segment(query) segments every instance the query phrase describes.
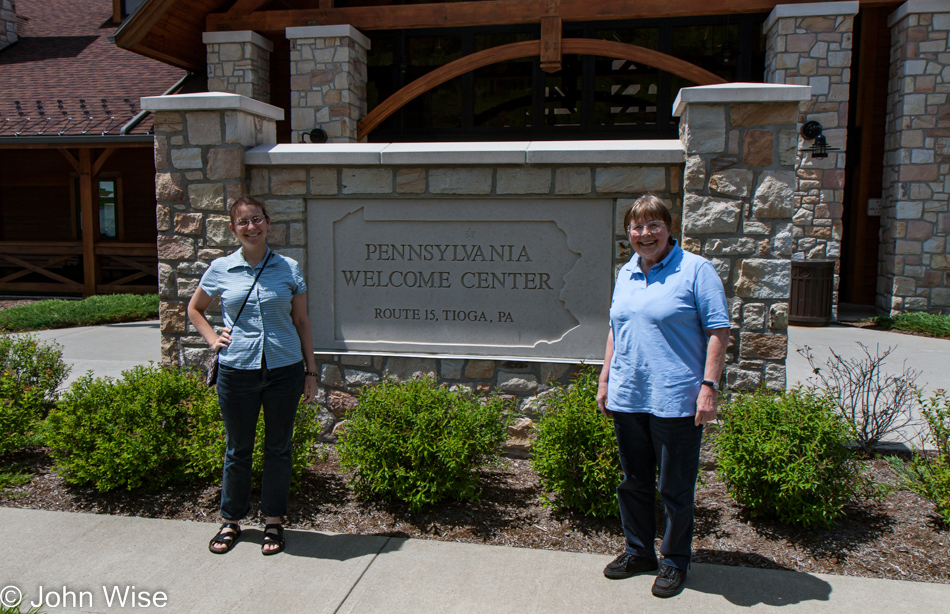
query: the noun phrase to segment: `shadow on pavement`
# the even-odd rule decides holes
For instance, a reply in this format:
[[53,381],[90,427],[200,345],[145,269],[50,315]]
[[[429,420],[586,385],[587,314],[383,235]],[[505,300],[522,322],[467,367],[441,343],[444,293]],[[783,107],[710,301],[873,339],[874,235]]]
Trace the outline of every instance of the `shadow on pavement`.
[[[750,574],[748,569],[718,566],[696,565],[690,572],[686,585],[687,589],[712,595],[720,595],[736,606],[750,607],[760,604],[776,607],[803,603],[810,601],[829,601],[833,586],[825,581],[809,574],[785,569],[762,569]],[[776,568],[781,566],[773,562]]]
[[[378,554],[392,540],[388,537],[341,534],[325,534],[289,529],[285,529],[286,548],[279,556],[293,556],[326,560],[343,561]],[[259,528],[244,528],[239,543],[253,544],[260,548],[263,541],[263,530]],[[401,542],[390,546],[390,549],[399,549]]]

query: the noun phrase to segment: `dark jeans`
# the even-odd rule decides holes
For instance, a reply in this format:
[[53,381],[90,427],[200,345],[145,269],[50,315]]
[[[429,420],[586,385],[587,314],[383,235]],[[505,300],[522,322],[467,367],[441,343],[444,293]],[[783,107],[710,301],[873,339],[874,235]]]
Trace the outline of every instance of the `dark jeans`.
[[[639,556],[655,558],[654,540],[656,533],[656,492],[659,491],[665,513],[665,528],[660,550],[665,564],[684,570],[688,569],[691,557],[691,545],[693,529],[693,508],[703,427],[694,425],[694,417],[676,418],[662,418],[646,413],[626,413],[614,412],[613,416],[614,426],[624,478],[617,489],[622,525],[626,541],[625,552]],[[659,480],[655,477],[659,467]]]
[[260,509],[265,516],[284,516],[287,512],[292,463],[292,436],[297,407],[304,388],[304,369],[301,363],[273,369],[240,370],[221,365],[217,383],[217,391],[227,436],[227,446],[224,465],[220,511],[223,518],[239,522],[248,512],[250,505],[252,458],[258,417],[263,405],[265,432],[262,485]]

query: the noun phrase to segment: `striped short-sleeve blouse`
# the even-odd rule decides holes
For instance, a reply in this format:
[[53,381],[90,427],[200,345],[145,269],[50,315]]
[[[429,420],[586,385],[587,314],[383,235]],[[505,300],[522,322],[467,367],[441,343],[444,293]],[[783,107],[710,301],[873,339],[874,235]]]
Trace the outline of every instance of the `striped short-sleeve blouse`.
[[234,253],[213,261],[200,280],[200,287],[212,298],[220,296],[224,313],[224,326],[231,329],[232,343],[220,352],[219,360],[222,365],[237,369],[260,369],[264,364],[271,369],[291,365],[303,359],[300,340],[291,320],[291,298],[307,291],[299,264],[295,260],[273,253],[251,294],[235,326],[233,320],[267,256],[255,267],[251,267],[244,258],[240,248]]

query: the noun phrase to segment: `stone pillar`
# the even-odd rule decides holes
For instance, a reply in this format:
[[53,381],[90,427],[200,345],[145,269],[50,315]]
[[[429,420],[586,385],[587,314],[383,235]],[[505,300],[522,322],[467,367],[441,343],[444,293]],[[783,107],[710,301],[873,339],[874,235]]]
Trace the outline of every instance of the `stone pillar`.
[[950,51],[947,38],[950,33],[950,2],[926,0],[905,2],[887,21],[891,29],[890,77],[888,85],[884,176],[884,207],[881,219],[881,255],[877,296],[877,307],[889,313],[912,311],[950,312],[950,209],[947,202],[950,195]]
[[[793,257],[797,259],[839,259],[843,229],[842,223],[845,171],[845,148],[847,143],[853,22],[858,9],[858,1],[776,5],[763,27],[767,39],[765,81],[769,83],[812,86],[812,98],[803,105],[800,122],[815,121],[820,123],[829,146],[840,150],[829,152],[828,158],[815,158],[806,153],[799,154],[797,166],[798,184],[795,191],[795,244]],[[813,146],[813,142],[795,135],[799,149]],[[834,305],[836,312],[838,279],[836,272]]]
[[[142,109],[154,112],[155,150],[160,310],[162,338],[162,363],[168,365],[206,364],[211,356],[207,346],[187,320],[186,307],[203,273],[211,261],[233,250],[238,244],[229,231],[227,204],[247,192],[244,157],[245,149],[261,144],[276,143],[276,121],[283,119],[283,110],[246,97],[224,93],[205,93],[143,98]],[[210,319],[217,325],[221,323],[219,307]]]
[[686,152],[682,247],[710,259],[719,273],[730,301],[732,332],[725,373],[728,386],[733,390],[754,389],[763,384],[774,391],[786,389],[787,326],[790,285],[790,260],[794,247],[796,133],[800,102],[810,101],[810,88],[802,86],[747,84],[682,88],[674,104],[674,115],[680,117],[680,137]]
[[273,43],[254,31],[224,31],[222,32],[204,32],[202,39],[207,47],[207,66],[208,90],[214,92],[228,92],[252,98],[266,103],[270,103],[270,56],[273,49]]
[[16,12],[14,0],[3,0],[0,4],[0,50],[18,41]]
[[327,132],[329,142],[357,142],[357,123],[367,112],[366,88],[367,80],[366,56],[370,45],[369,39],[350,25],[291,27],[286,29],[286,36],[290,40],[291,56],[291,118],[292,142],[300,142],[302,135],[317,127]]

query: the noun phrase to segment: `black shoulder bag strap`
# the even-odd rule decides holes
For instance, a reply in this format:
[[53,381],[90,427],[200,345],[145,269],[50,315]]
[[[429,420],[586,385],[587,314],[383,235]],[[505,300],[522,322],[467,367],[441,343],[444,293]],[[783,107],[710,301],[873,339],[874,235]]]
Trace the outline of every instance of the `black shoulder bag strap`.
[[[273,253],[271,250],[268,255],[256,276],[241,306],[237,315],[232,322],[232,331],[245,306],[250,296],[269,260]],[[216,384],[219,368],[218,356],[219,352],[215,352],[210,369],[208,371],[206,379],[206,384],[210,387]],[[222,302],[222,311],[225,311],[225,309]]]

